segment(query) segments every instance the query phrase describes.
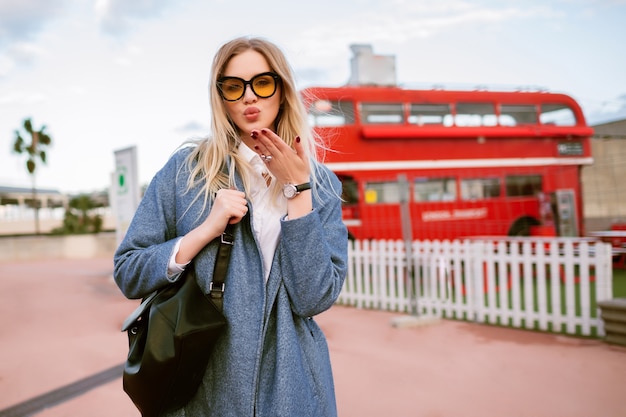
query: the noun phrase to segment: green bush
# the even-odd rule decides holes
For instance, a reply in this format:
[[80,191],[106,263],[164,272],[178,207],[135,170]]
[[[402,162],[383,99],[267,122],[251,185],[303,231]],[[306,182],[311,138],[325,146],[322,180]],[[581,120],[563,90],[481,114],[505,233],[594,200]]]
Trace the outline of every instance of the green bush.
[[52,234],[60,235],[71,234],[77,234],[98,233],[102,230],[103,222],[102,216],[98,214],[92,214],[96,209],[103,206],[96,202],[88,195],[80,195],[71,199],[69,203],[69,207],[66,209],[63,222],[63,226],[52,230]]

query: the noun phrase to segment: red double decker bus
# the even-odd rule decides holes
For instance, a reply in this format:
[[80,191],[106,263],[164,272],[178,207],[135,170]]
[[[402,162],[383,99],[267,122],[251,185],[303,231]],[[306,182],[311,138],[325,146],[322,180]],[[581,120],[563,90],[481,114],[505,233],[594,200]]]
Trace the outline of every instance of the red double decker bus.
[[[325,154],[325,162],[342,180],[344,188],[343,216],[352,237],[358,239],[398,239],[403,237],[400,210],[400,201],[407,201],[413,239],[448,239],[481,235],[502,235],[521,236],[539,234],[579,237],[583,232],[581,168],[592,163],[590,140],[593,131],[586,123],[580,107],[570,96],[548,92],[419,90],[394,87],[354,85],[342,87],[304,89],[302,93],[311,121],[318,133],[327,139],[331,150]],[[403,200],[404,191],[408,182],[408,199]]]

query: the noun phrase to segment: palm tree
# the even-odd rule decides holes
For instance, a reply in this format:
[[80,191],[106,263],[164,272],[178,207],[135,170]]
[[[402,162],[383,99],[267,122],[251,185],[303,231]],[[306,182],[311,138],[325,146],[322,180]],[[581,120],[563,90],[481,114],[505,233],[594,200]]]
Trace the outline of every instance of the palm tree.
[[[37,199],[37,194],[35,176],[37,165],[37,160],[41,160],[44,165],[47,161],[45,148],[52,144],[52,138],[46,132],[46,125],[42,126],[39,130],[33,130],[31,118],[26,118],[23,123],[23,131],[15,130],[15,141],[13,147],[14,153],[27,155],[26,166],[28,172],[32,179],[32,205],[35,210],[35,226],[36,234],[39,234],[39,211],[40,205]],[[28,146],[23,138],[24,130],[30,137],[30,143]]]

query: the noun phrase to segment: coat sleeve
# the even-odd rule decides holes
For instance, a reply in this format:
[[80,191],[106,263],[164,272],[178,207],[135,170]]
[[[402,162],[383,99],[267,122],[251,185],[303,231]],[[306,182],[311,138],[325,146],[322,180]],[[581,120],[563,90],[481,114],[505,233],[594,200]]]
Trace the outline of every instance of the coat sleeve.
[[136,211],[129,227],[122,241],[114,254],[114,279],[124,295],[131,299],[143,297],[178,277],[168,278],[167,267],[175,246],[177,234],[176,229],[176,184],[178,168],[183,159],[179,152],[173,156],[151,181]]
[[348,237],[346,227],[342,220],[341,203],[341,184],[335,174],[326,168],[321,166],[321,174],[323,189],[317,190],[321,201],[313,194],[314,210],[307,215],[296,219],[282,221],[279,248],[281,268],[283,281],[289,295],[294,313],[304,317],[316,315],[330,308],[335,302],[341,292],[347,271],[347,257]]

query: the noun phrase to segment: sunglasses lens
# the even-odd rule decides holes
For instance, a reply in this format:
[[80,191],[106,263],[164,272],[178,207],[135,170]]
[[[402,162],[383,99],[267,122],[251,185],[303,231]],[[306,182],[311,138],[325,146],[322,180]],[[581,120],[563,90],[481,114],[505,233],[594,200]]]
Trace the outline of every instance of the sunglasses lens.
[[219,84],[223,97],[227,100],[233,101],[238,99],[243,96],[244,90],[244,84],[241,79],[231,78],[226,78]]
[[225,77],[219,80],[217,84],[223,98],[228,101],[236,101],[243,97],[245,93],[246,85],[250,85],[253,92],[260,98],[269,98],[276,92],[277,84],[276,75],[268,74],[259,74],[251,79],[250,81],[244,81],[243,79],[236,77]]
[[252,79],[252,86],[254,93],[258,96],[262,98],[267,98],[271,96],[275,93],[276,89],[276,82],[274,78],[270,75],[265,74],[263,75],[257,76]]

